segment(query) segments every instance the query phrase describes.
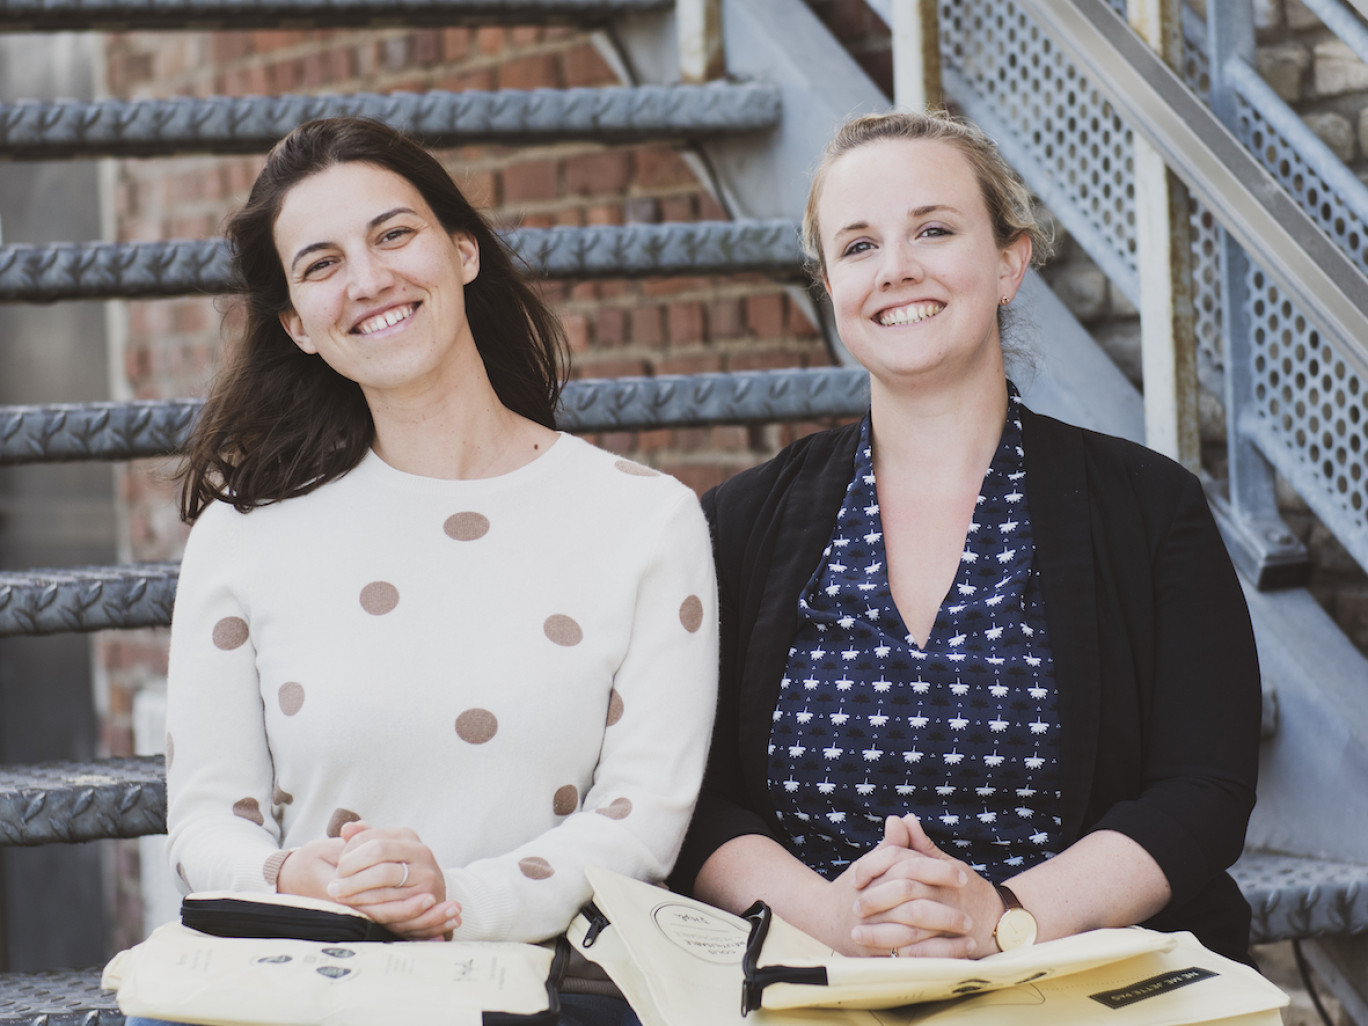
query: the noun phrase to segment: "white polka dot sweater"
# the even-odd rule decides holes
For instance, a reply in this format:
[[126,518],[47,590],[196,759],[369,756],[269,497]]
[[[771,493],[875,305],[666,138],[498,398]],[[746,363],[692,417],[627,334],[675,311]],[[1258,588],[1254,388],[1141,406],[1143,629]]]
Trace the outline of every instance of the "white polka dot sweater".
[[348,820],[415,829],[445,868],[448,895],[463,905],[459,940],[538,940],[561,932],[590,892],[582,868],[595,863],[650,882],[662,880],[676,857],[700,784],[715,701],[717,654],[716,595],[708,530],[694,495],[675,481],[564,434],[545,454],[515,472],[489,480],[447,481],[404,475],[370,453],[350,474],[309,494],[242,514],[219,502],[203,512],[187,543],[172,626],[167,737],[170,860],[185,889],[271,890],[264,867],[275,853],[336,832]]

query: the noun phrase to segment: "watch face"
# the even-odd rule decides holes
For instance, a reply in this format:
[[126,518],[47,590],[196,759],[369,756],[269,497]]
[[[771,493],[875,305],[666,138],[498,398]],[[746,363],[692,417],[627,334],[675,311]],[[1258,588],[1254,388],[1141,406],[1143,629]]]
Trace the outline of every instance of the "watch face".
[[994,932],[995,938],[1000,949],[1006,951],[1033,944],[1037,934],[1037,924],[1033,914],[1022,908],[1010,908],[1002,915]]

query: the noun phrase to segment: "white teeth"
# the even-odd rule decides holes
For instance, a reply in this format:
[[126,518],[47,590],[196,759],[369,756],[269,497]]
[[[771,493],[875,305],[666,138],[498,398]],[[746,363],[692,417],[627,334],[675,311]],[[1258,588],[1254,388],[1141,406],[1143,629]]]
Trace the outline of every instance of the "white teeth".
[[878,322],[884,326],[890,326],[917,322],[935,316],[945,308],[945,304],[931,301],[914,303],[894,309],[885,311],[879,315]]
[[409,317],[417,307],[413,303],[402,307],[397,307],[362,322],[355,329],[359,334],[366,335],[393,325]]

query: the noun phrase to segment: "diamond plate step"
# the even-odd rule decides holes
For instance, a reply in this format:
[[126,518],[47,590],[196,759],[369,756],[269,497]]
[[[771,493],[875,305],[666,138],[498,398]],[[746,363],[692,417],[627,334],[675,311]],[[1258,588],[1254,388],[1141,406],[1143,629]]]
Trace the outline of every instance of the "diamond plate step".
[[[758,273],[793,279],[801,277],[802,256],[794,223],[786,220],[755,220],[583,227],[523,228],[500,233],[533,274],[556,278],[580,279],[747,273]],[[81,243],[0,246],[0,302],[43,302],[120,298],[156,298],[195,294],[217,294],[232,290],[229,254],[224,239],[134,243]]]
[[163,758],[158,756],[0,767],[0,846],[32,846],[164,833],[166,801]]
[[678,138],[694,139],[775,128],[780,116],[779,90],[768,85],[719,83],[703,86],[690,85],[487,91],[302,96],[181,98],[157,100],[78,102],[74,101],[0,103],[0,152],[9,160],[109,157],[153,157],[195,152],[222,154],[264,152],[291,129],[310,119],[357,114],[381,120],[435,148],[479,143],[533,144],[586,139],[607,144]]

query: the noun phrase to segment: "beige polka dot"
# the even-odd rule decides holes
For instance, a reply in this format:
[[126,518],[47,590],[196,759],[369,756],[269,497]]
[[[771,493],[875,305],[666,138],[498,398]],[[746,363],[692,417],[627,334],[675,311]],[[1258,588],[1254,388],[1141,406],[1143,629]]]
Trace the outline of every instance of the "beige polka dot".
[[704,611],[702,600],[696,595],[689,595],[680,606],[679,613],[680,622],[689,633],[697,632],[703,623]]
[[358,821],[362,818],[353,811],[343,808],[336,808],[330,818],[327,827],[327,837],[340,837],[343,825],[352,822]]
[[599,814],[611,819],[618,820],[623,819],[632,812],[632,802],[627,797],[619,797],[608,805],[595,810]]
[[624,459],[619,459],[615,464],[616,469],[628,475],[647,477],[659,476],[659,472],[655,470],[637,463]]
[[624,707],[622,698],[615,688],[611,691],[608,708],[606,722],[606,726],[612,726],[618,722],[622,716]]
[[553,797],[553,811],[555,815],[560,816],[568,815],[577,810],[579,803],[579,795],[577,787],[571,783],[557,789]]
[[396,587],[388,582],[376,581],[368,584],[363,588],[360,594],[360,602],[363,610],[372,615],[383,615],[392,611],[397,605],[399,601],[399,593]]
[[488,532],[490,525],[488,518],[477,512],[467,511],[454,514],[446,519],[443,526],[444,531],[448,537],[458,541],[472,541],[481,538]]
[[294,716],[299,712],[305,702],[305,692],[303,686],[297,682],[292,681],[282,684],[278,692],[278,700],[281,711],[287,716]]
[[259,807],[257,799],[253,797],[245,797],[235,802],[233,806],[234,814],[260,826],[264,825],[264,818]]
[[554,614],[546,619],[543,626],[545,635],[555,644],[568,647],[579,644],[583,639],[583,631],[573,618],[560,614]]
[[277,782],[273,788],[272,800],[274,804],[281,805],[288,805],[293,803],[293,796],[288,792],[283,790]]
[[520,860],[519,867],[524,876],[534,880],[546,879],[554,875],[554,869],[546,859],[539,857],[527,857]]
[[174,760],[174,741],[172,736],[169,732],[166,734],[165,749],[165,767],[169,770]]
[[488,710],[473,707],[459,715],[455,723],[455,731],[461,739],[471,744],[483,744],[491,740],[497,732],[498,724],[496,716]]
[[247,622],[239,617],[226,617],[219,620],[213,628],[212,639],[215,646],[222,650],[232,650],[238,648],[248,640],[249,630]]

